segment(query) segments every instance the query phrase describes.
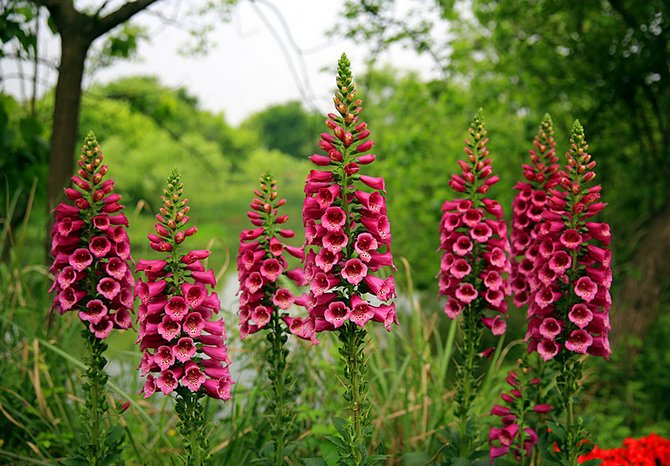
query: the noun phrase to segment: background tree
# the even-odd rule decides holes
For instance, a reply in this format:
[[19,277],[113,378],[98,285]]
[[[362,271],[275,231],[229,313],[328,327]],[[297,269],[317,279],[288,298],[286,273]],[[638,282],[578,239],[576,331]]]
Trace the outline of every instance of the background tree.
[[656,0],[641,5],[633,0],[611,0],[599,2],[527,0],[516,2],[499,2],[491,0],[459,1],[435,1],[436,8],[410,8],[410,14],[400,17],[398,1],[390,0],[347,1],[340,30],[343,34],[374,42],[378,51],[400,42],[432,57],[441,77],[464,84],[477,101],[471,104],[498,109],[521,120],[530,130],[546,111],[556,118],[558,140],[568,133],[567,124],[577,118],[584,122],[593,151],[601,161],[603,186],[612,205],[607,218],[617,233],[619,240],[615,247],[620,275],[614,322],[614,338],[624,335],[643,336],[658,314],[670,272],[670,264],[663,259],[670,253],[670,189],[667,181],[670,168],[669,122],[670,108],[670,3]]
[[243,125],[259,133],[261,144],[269,149],[275,149],[303,160],[313,152],[314,140],[314,134],[318,134],[322,124],[322,119],[318,114],[310,113],[304,109],[303,105],[298,101],[291,101],[283,104],[272,105],[248,118]]
[[94,41],[130,19],[135,15],[158,0],[138,0],[124,3],[111,11],[105,12],[108,2],[104,2],[96,9],[91,12],[77,9],[72,0],[63,1],[53,0],[34,0],[37,5],[45,7],[49,13],[49,22],[53,24],[61,42],[61,56],[55,94],[55,100],[52,124],[47,193],[48,203],[47,207],[50,211],[55,205],[61,194],[62,188],[71,173],[73,166],[85,62],[89,49]]

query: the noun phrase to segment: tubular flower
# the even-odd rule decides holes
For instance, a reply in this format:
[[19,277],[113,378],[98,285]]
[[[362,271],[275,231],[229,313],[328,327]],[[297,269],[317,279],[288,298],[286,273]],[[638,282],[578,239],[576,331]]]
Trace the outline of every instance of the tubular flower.
[[56,277],[50,291],[56,293],[52,308],[62,314],[67,311],[77,311],[81,320],[87,325],[91,333],[98,339],[105,339],[113,329],[129,329],[132,323],[133,295],[134,278],[128,264],[131,260],[129,239],[126,230],[128,222],[119,203],[121,196],[113,192],[114,182],[110,179],[103,181],[109,167],[103,163],[103,154],[92,131],[87,137],[78,163],[79,169],[72,178],[73,186],[65,189],[65,194],[75,205],[60,203],[55,210],[55,221],[51,232],[52,240],[51,253],[54,258],[50,271]]
[[277,182],[269,173],[260,178],[260,189],[253,192],[255,196],[250,206],[252,210],[247,214],[255,228],[242,231],[240,235],[240,244],[237,261],[240,301],[239,313],[240,319],[240,335],[242,339],[267,327],[273,312],[278,312],[288,319],[287,324],[293,320],[279,310],[287,310],[297,299],[290,290],[280,285],[280,279],[283,275],[299,284],[303,282],[300,270],[290,271],[283,254],[287,253],[302,260],[304,256],[302,249],[283,244],[282,238],[290,238],[294,236],[293,231],[280,228],[287,221],[287,216],[278,216],[278,208],[286,203],[286,199],[278,199],[276,187]]
[[138,312],[140,349],[144,352],[140,366],[141,373],[147,377],[143,390],[146,399],[158,389],[166,395],[182,387],[192,392],[226,400],[230,398],[231,379],[228,366],[230,362],[225,343],[226,331],[223,319],[212,320],[221,309],[217,293],[209,291],[207,285],[212,288],[216,285],[213,270],[206,271],[201,261],[209,256],[209,251],[198,250],[182,253],[180,243],[197,232],[196,226],[187,228],[189,207],[187,198],[183,198],[183,185],[178,174],[174,172],[169,178],[162,197],[163,205],[156,217],[155,234],[149,234],[150,248],[166,254],[163,260],[139,260],[136,270],[144,273],[146,281],[139,280],[134,292],[141,302]]
[[517,259],[512,261],[512,290],[514,297],[514,302],[517,307],[527,304],[530,290],[528,276],[532,272],[534,260],[537,254],[536,242],[542,220],[542,215],[547,207],[549,192],[559,184],[562,176],[555,151],[554,129],[551,118],[548,114],[544,117],[533,143],[534,149],[529,150],[531,164],[523,164],[523,175],[529,181],[517,183],[515,187],[519,192],[515,197],[513,203],[513,213],[511,237],[512,256]]
[[[303,208],[303,222],[306,234],[303,284],[310,286],[310,291],[300,299],[308,309],[310,325],[317,332],[335,330],[350,321],[362,328],[370,321],[381,322],[389,332],[392,324],[397,322],[394,304],[388,302],[396,295],[393,277],[383,278],[378,275],[384,267],[394,267],[391,251],[391,232],[386,210],[384,179],[361,174],[363,167],[374,162],[376,156],[369,153],[374,144],[367,124],[360,119],[361,101],[355,97],[356,89],[351,76],[349,60],[343,55],[338,64],[337,91],[334,101],[337,113],[330,113],[325,123],[330,131],[322,133],[318,145],[326,155],[316,154],[309,158],[318,168],[309,172],[305,188],[306,197]],[[304,335],[304,327],[299,325],[300,334]]]
[[530,426],[539,424],[537,417],[550,412],[554,409],[552,405],[534,402],[539,399],[540,379],[532,377],[530,367],[522,367],[519,372],[510,371],[505,381],[510,385],[511,390],[502,394],[503,405],[496,404],[491,411],[491,416],[498,416],[501,421],[502,427],[490,427],[489,440],[491,465],[495,459],[512,452],[517,462],[521,462],[521,457],[529,458],[533,447],[538,443],[538,436],[535,430]]
[[508,276],[511,270],[509,258],[510,246],[507,237],[507,229],[500,203],[485,197],[492,185],[499,181],[499,177],[493,175],[487,144],[486,130],[480,112],[475,115],[469,130],[472,139],[466,139],[467,161],[458,161],[463,173],[459,175],[454,174],[448,184],[455,192],[463,194],[463,198],[445,202],[442,208],[443,216],[440,225],[440,247],[442,251],[441,268],[439,275],[439,294],[449,297],[444,309],[449,318],[454,319],[463,312],[474,312],[478,321],[498,336],[506,331],[507,297],[511,294]]
[[608,340],[608,333],[610,329],[609,312],[611,305],[610,289],[612,280],[609,226],[605,223],[593,222],[589,220],[606,206],[600,200],[601,186],[589,186],[595,177],[594,168],[596,164],[588,153],[582,126],[576,121],[572,129],[570,150],[567,154],[567,169],[559,185],[550,191],[548,206],[542,216],[543,223],[538,230],[536,254],[532,273],[529,278],[530,292],[528,315],[528,327],[526,337],[529,342],[529,351],[537,351],[545,361],[553,358],[563,349],[573,353],[598,355],[608,358],[611,352]]

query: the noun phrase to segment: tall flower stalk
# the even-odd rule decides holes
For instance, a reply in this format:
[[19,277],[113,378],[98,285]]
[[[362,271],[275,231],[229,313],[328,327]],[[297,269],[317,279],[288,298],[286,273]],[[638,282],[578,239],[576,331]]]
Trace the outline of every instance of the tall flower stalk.
[[[529,150],[530,161],[522,166],[525,180],[516,184],[514,188],[519,191],[514,198],[511,228],[512,269],[511,286],[515,307],[522,308],[529,303],[531,284],[535,263],[539,249],[538,238],[541,234],[544,221],[543,214],[547,209],[551,191],[558,186],[563,176],[556,154],[553,122],[547,113],[541,123],[533,142],[533,148]],[[521,445],[533,446],[537,441],[538,419],[530,409],[529,403],[548,407],[546,391],[538,388],[549,386],[556,376],[538,357],[534,358],[529,354],[525,354],[520,361],[517,373],[522,377],[533,369],[535,383],[530,386],[531,390],[518,390],[520,397],[514,397],[511,408],[515,410],[517,433],[512,439],[516,446],[512,448],[517,461],[523,464],[532,458],[527,457],[531,449],[521,448]],[[489,440],[492,458],[506,454],[511,448],[505,444],[510,430],[509,424],[504,431],[498,430],[495,436],[493,427]],[[503,415],[502,420],[504,425],[509,418]],[[498,444],[491,443],[499,439]]]
[[279,198],[276,187],[277,181],[267,173],[260,177],[260,187],[256,191],[248,216],[255,228],[243,231],[240,236],[240,246],[237,258],[238,276],[240,287],[240,333],[241,339],[265,329],[268,342],[267,359],[271,391],[267,392],[269,403],[271,435],[274,445],[274,465],[284,464],[284,456],[295,429],[293,425],[295,414],[292,408],[295,399],[294,386],[295,382],[288,360],[287,337],[290,333],[290,324],[302,328],[302,320],[290,317],[288,311],[296,298],[280,279],[284,276],[302,284],[303,276],[300,270],[287,270],[288,265],[284,256],[285,252],[301,260],[305,257],[302,249],[283,244],[282,238],[292,238],[295,232],[280,227],[289,219],[286,215],[278,215],[278,209],[286,203],[285,199]]
[[368,152],[374,147],[367,124],[360,119],[362,101],[357,98],[348,58],[343,54],[338,63],[337,90],[334,100],[336,113],[330,113],[326,122],[329,131],[321,134],[319,146],[326,154],[313,154],[309,159],[319,168],[309,173],[305,188],[306,197],[303,209],[305,237],[304,283],[310,285],[310,290],[302,299],[309,312],[309,318],[300,322],[295,331],[306,337],[310,329],[317,332],[335,331],[341,343],[339,352],[344,369],[345,399],[348,405],[349,416],[345,424],[337,423],[339,439],[337,444],[341,462],[345,464],[363,464],[372,460],[366,456],[367,443],[371,433],[368,417],[369,407],[365,350],[367,335],[366,325],[371,321],[381,322],[389,332],[392,324],[397,323],[395,307],[391,300],[396,295],[393,277],[384,278],[378,275],[385,267],[394,267],[391,251],[391,234],[386,210],[384,179],[360,174],[361,168],[374,162],[376,156]]
[[503,335],[506,330],[507,306],[506,298],[511,295],[508,274],[512,271],[509,258],[510,248],[502,208],[498,202],[487,197],[490,187],[499,181],[499,177],[494,175],[488,150],[486,145],[489,141],[480,110],[475,116],[469,129],[470,138],[466,139],[466,160],[460,160],[461,174],[453,174],[448,184],[462,198],[445,202],[442,208],[443,216],[440,225],[440,247],[442,251],[441,268],[439,275],[439,294],[448,297],[444,311],[451,320],[461,316],[460,324],[463,340],[459,350],[462,359],[457,369],[456,408],[455,412],[459,425],[458,454],[460,458],[470,458],[473,453],[478,430],[472,408],[479,386],[479,380],[475,374],[482,335],[487,328],[495,335]]
[[600,200],[601,187],[593,184],[596,163],[588,152],[582,126],[576,121],[572,127],[566,170],[562,175],[560,184],[552,190],[537,237],[537,253],[530,282],[527,339],[530,351],[536,351],[558,373],[557,385],[565,418],[551,429],[556,436],[561,464],[568,465],[576,464],[577,458],[583,451],[581,447],[585,434],[581,420],[575,416],[575,400],[581,388],[584,354],[607,357],[611,354],[608,338],[610,328],[609,315],[611,304],[610,288],[612,280],[609,224],[589,221],[606,206]]
[[560,182],[562,175],[556,154],[553,124],[551,118],[547,113],[544,117],[533,143],[533,149],[529,150],[530,162],[523,165],[523,175],[527,181],[517,183],[515,187],[519,192],[515,197],[513,203],[513,213],[511,234],[512,262],[513,271],[511,285],[514,298],[514,304],[518,307],[528,304],[530,289],[529,275],[533,272],[534,262],[539,247],[537,240],[543,219],[543,213],[548,207],[549,192],[557,186]]
[[107,400],[107,375],[104,369],[107,363],[104,354],[107,348],[105,341],[113,329],[126,330],[132,325],[133,292],[134,280],[128,263],[131,259],[127,230],[128,222],[119,203],[121,197],[113,191],[114,183],[111,179],[103,180],[109,168],[103,162],[103,154],[93,133],[88,133],[78,163],[79,169],[72,179],[73,185],[65,189],[66,197],[75,204],[61,203],[55,208],[55,222],[51,232],[53,263],[50,269],[55,278],[51,291],[56,294],[52,308],[61,314],[75,310],[84,325],[82,336],[86,342],[88,367],[83,388],[86,394],[82,416],[85,438],[78,443],[77,456],[93,466],[119,461],[122,433],[119,428],[109,428],[105,418],[109,408]]
[[228,366],[230,362],[225,344],[226,332],[223,319],[213,320],[220,310],[220,303],[216,292],[210,292],[207,287],[215,288],[216,282],[212,269],[206,270],[201,261],[209,256],[209,251],[201,250],[183,251],[182,243],[198,231],[195,226],[187,227],[189,210],[188,201],[183,195],[183,185],[178,174],[173,172],[161,197],[163,205],[156,217],[155,234],[148,234],[151,249],[166,254],[163,259],[138,261],[137,270],[144,273],[145,281],[139,280],[135,291],[141,302],[138,311],[140,348],[143,352],[140,369],[146,381],[142,390],[146,399],[159,390],[165,395],[176,393],[176,411],[179,418],[178,429],[183,436],[186,453],[185,465],[204,465],[209,453],[206,435],[207,425],[201,399],[207,396],[228,401],[232,382]]

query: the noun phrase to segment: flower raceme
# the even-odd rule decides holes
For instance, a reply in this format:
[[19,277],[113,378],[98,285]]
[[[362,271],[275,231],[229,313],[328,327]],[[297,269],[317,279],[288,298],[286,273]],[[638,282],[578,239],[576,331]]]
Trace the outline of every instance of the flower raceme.
[[230,362],[225,344],[226,332],[223,319],[212,320],[221,309],[217,293],[208,291],[207,286],[214,287],[216,283],[213,270],[206,270],[201,261],[209,256],[209,250],[193,250],[184,254],[180,250],[185,239],[196,233],[196,226],[187,228],[189,207],[187,199],[183,198],[183,185],[178,174],[174,173],[168,178],[167,186],[162,197],[163,205],[156,217],[155,234],[148,234],[152,249],[166,254],[165,258],[156,260],[140,259],[136,268],[145,274],[145,281],[139,280],[135,292],[141,303],[138,311],[140,348],[144,352],[140,366],[141,374],[147,377],[143,390],[146,399],[158,390],[166,395],[184,386],[191,392],[203,392],[211,397],[226,400],[230,398],[231,379],[228,367]]
[[[361,101],[355,97],[356,89],[351,76],[348,59],[343,55],[338,64],[338,89],[334,101],[337,113],[330,113],[325,123],[330,131],[322,133],[319,146],[327,155],[315,154],[309,158],[318,168],[310,171],[306,181],[303,211],[303,223],[305,227],[305,250],[303,283],[310,286],[310,291],[300,299],[308,309],[310,324],[300,323],[311,326],[318,332],[336,330],[349,321],[362,328],[370,321],[380,322],[390,331],[391,325],[397,322],[394,304],[389,302],[395,295],[394,277],[382,278],[378,273],[385,267],[393,267],[390,224],[386,212],[384,179],[361,174],[362,168],[374,162],[377,157],[369,152],[374,145],[367,124],[360,119]],[[292,331],[297,334],[299,330],[292,325]]]
[[511,294],[508,275],[511,270],[509,258],[510,248],[502,208],[497,201],[485,197],[490,187],[500,180],[493,173],[487,145],[486,129],[480,113],[476,114],[471,124],[465,150],[468,159],[459,161],[462,171],[460,175],[454,174],[449,182],[450,187],[464,197],[451,201],[446,201],[442,207],[443,215],[440,224],[440,247],[442,251],[441,268],[439,275],[439,294],[449,297],[443,311],[453,320],[463,312],[476,312],[481,323],[490,329],[494,335],[501,335],[506,331],[507,297]]
[[103,154],[93,133],[88,133],[78,164],[80,168],[72,178],[73,186],[65,189],[65,194],[75,205],[60,203],[55,210],[55,222],[51,231],[52,241],[51,253],[54,258],[50,271],[56,276],[51,291],[56,292],[52,308],[62,314],[68,311],[77,311],[80,318],[97,339],[106,339],[113,329],[128,329],[132,326],[133,292],[134,280],[128,264],[131,260],[129,239],[126,230],[129,222],[122,212],[123,206],[119,203],[121,196],[114,192],[114,183],[112,179],[103,180],[109,168],[103,162]]
[[[238,278],[240,286],[240,337],[244,338],[267,327],[271,320],[273,312],[286,311],[295,301],[295,297],[288,288],[281,286],[279,280],[281,276],[285,276],[300,284],[304,281],[301,269],[289,270],[283,253],[287,253],[301,260],[304,258],[303,249],[283,244],[282,238],[291,238],[295,235],[292,230],[280,228],[287,220],[287,215],[278,216],[278,208],[286,203],[286,199],[279,199],[276,188],[276,180],[268,173],[260,178],[260,189],[256,190],[248,216],[255,228],[242,231],[240,235],[240,245],[237,258]],[[286,324],[302,335],[310,338],[314,337],[313,327],[308,320],[285,315]]]
[[554,358],[562,350],[579,354],[591,354],[608,358],[611,352],[608,339],[608,333],[610,329],[609,312],[611,305],[610,288],[612,280],[609,224],[589,221],[606,206],[600,200],[601,186],[589,186],[595,177],[594,167],[596,163],[587,152],[588,146],[585,141],[583,127],[576,121],[572,129],[570,150],[567,154],[567,167],[559,185],[550,191],[547,210],[543,213],[535,245],[527,254],[534,263],[533,271],[529,279],[531,293],[529,301],[527,339],[529,343],[529,351],[537,351],[545,361]]
[[529,276],[533,270],[533,260],[537,255],[537,248],[536,241],[543,218],[543,213],[546,209],[550,191],[558,185],[563,175],[555,152],[555,144],[553,124],[550,115],[545,115],[533,143],[534,148],[529,151],[531,164],[523,164],[523,174],[527,181],[518,183],[515,187],[519,192],[514,198],[511,237],[512,258],[519,258],[512,261],[512,273],[511,286],[514,297],[514,304],[518,307],[527,304],[530,291]]

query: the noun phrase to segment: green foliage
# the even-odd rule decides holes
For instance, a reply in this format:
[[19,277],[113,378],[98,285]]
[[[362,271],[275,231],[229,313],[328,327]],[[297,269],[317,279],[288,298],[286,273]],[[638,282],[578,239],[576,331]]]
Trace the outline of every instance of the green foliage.
[[203,466],[209,456],[209,449],[208,440],[206,436],[207,426],[205,415],[205,410],[199,401],[203,396],[201,392],[193,392],[185,387],[177,387],[178,394],[175,407],[175,411],[180,419],[177,425],[177,429],[183,437],[183,445],[186,452],[184,460],[184,464],[195,466]]
[[[365,99],[368,103],[364,115],[374,134],[378,159],[376,167],[385,178],[388,191],[388,206],[390,222],[393,226],[394,255],[406,257],[412,265],[417,286],[436,290],[435,274],[439,271],[439,255],[435,252],[439,244],[437,235],[442,203],[447,199],[454,199],[455,193],[446,185],[450,175],[459,170],[457,161],[463,157],[463,141],[473,110],[487,103],[485,99],[457,83],[425,82],[413,74],[401,75],[387,68],[381,71],[372,71],[361,86],[366,92]],[[503,206],[510,206],[513,194],[511,188],[521,174],[520,165],[530,144],[531,127],[523,119],[505,114],[497,105],[485,108],[491,141],[488,146],[491,152],[494,172],[501,177],[501,182],[492,189],[491,195],[499,200]]]
[[132,59],[137,56],[139,41],[148,40],[149,36],[145,27],[129,23],[123,23],[120,27],[107,34],[103,38],[103,42],[100,46],[90,50],[88,56],[89,70],[96,70],[110,66],[117,61],[122,60]]
[[357,466],[378,464],[386,459],[385,454],[368,455],[367,445],[373,432],[373,428],[369,421],[370,405],[368,387],[367,364],[365,350],[367,343],[367,332],[352,322],[348,322],[336,333],[342,345],[339,349],[340,359],[343,365],[344,382],[345,388],[344,398],[348,405],[348,419],[336,417],[333,421],[337,435],[330,437],[332,443],[336,446],[340,465],[348,466],[352,465]]
[[107,397],[107,386],[108,376],[105,370],[108,360],[103,356],[108,347],[105,342],[95,337],[88,328],[84,328],[81,334],[86,343],[87,353],[87,363],[86,378],[82,388],[85,395],[85,400],[81,415],[83,429],[77,441],[76,448],[76,455],[65,462],[69,465],[100,465],[121,464],[121,455],[124,432],[117,424],[117,420],[107,420],[109,408]]
[[291,443],[296,433],[295,410],[292,402],[297,398],[295,372],[294,364],[288,362],[289,352],[287,345],[288,337],[290,333],[281,319],[277,308],[271,315],[270,327],[266,337],[269,343],[269,350],[267,354],[268,377],[271,387],[267,392],[268,398],[268,420],[271,432],[272,445],[270,449],[274,453],[267,456],[273,460],[273,464],[278,465],[284,464],[284,456],[290,456],[296,446]]
[[[36,181],[39,188],[34,194],[41,202],[45,196],[43,186],[46,180],[46,163],[48,148],[44,135],[43,126],[35,116],[26,113],[14,99],[0,93],[0,155],[0,206],[0,223],[11,222],[11,218],[20,219],[27,210],[31,200],[31,187]],[[13,244],[15,239],[11,236],[7,236],[9,246]],[[9,216],[10,204],[13,204],[13,216]],[[8,248],[3,252],[8,254]],[[13,228],[18,225],[13,223]]]
[[275,149],[292,156],[302,161],[314,151],[314,141],[322,127],[322,117],[312,113],[308,113],[299,101],[292,101],[283,104],[273,105],[251,116],[244,122],[243,126],[251,129],[259,135],[261,144],[268,149]]
[[[0,4],[0,58],[4,57],[9,53],[14,51],[18,57],[27,58],[36,54],[37,44],[37,35],[34,28],[35,24],[33,21],[36,17],[37,9],[31,2],[20,0],[10,0]],[[15,51],[11,49],[18,44]]]

